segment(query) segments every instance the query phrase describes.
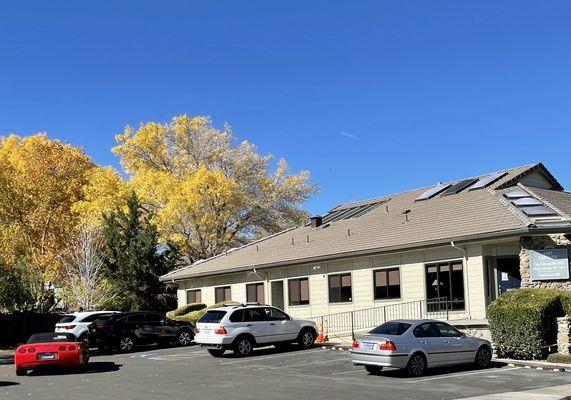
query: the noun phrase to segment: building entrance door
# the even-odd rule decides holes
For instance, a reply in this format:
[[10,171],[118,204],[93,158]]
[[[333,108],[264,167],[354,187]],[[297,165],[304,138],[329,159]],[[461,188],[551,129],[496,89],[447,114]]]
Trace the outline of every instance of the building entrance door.
[[521,278],[519,257],[498,257],[496,263],[498,287],[498,294],[501,294],[510,290],[521,288]]
[[282,310],[284,309],[284,294],[283,281],[281,280],[279,281],[272,281],[271,284],[271,305],[278,308]]

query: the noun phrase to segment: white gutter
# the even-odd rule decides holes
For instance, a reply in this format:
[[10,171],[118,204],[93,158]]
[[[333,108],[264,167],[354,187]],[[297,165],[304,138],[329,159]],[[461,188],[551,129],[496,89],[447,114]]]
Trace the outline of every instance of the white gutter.
[[454,241],[451,241],[450,244],[452,248],[462,251],[464,255],[463,260],[464,260],[463,265],[464,263],[465,273],[466,282],[465,289],[465,293],[468,295],[465,298],[467,314],[468,319],[471,319],[470,304],[469,278],[468,277],[468,259],[467,252],[465,248],[465,246],[460,247],[455,245]]

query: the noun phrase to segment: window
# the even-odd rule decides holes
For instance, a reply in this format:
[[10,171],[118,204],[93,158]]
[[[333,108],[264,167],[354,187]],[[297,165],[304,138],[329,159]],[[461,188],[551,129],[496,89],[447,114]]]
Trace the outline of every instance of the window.
[[440,333],[439,331],[436,327],[434,323],[425,323],[416,327],[413,331],[413,335],[418,338],[421,337],[425,338],[428,337],[440,337]]
[[203,323],[219,323],[226,314],[226,311],[214,310],[212,311],[207,311],[198,321],[198,322]]
[[375,328],[369,332],[370,334],[389,335],[401,335],[405,332],[410,328],[411,324],[407,323],[399,322],[387,322]]
[[349,302],[352,300],[351,274],[346,274],[329,275],[329,303]]
[[374,300],[385,299],[391,299],[400,298],[401,294],[400,289],[400,277],[399,268],[393,268],[389,269],[385,269],[379,270],[374,271]]
[[76,316],[72,315],[65,315],[65,316],[61,318],[58,322],[59,323],[68,323],[73,322],[76,318]]
[[295,305],[305,305],[309,304],[309,285],[308,278],[301,278],[297,279],[290,279],[288,282],[289,304],[290,306]]
[[104,314],[99,313],[95,314],[92,314],[82,319],[81,322],[93,322],[98,320],[107,315],[112,315],[110,314]]
[[448,324],[440,322],[438,322],[435,324],[439,331],[442,337],[462,337],[463,335],[462,333],[452,326]]
[[247,302],[257,302],[261,304],[264,304],[264,284],[262,283],[255,283],[253,284],[247,284],[246,286]]
[[229,318],[230,322],[236,323],[237,322],[242,322],[244,318],[244,310],[242,309],[240,310],[234,311]]
[[268,319],[274,321],[285,321],[290,319],[287,314],[279,310],[274,308],[269,307],[265,309],[265,311]]
[[146,316],[147,321],[154,322],[159,322],[165,320],[165,317],[162,316],[158,314],[153,314],[147,313]]
[[127,321],[127,322],[132,323],[145,322],[146,320],[145,316],[142,314],[135,314],[128,316]]
[[201,298],[201,292],[200,288],[195,290],[187,290],[186,295],[186,304],[199,303],[202,301]]
[[215,303],[218,303],[231,300],[231,287],[229,286],[226,286],[222,287],[216,287],[215,290]]
[[246,308],[245,311],[244,318],[244,322],[260,322],[269,320],[263,308]]
[[448,308],[452,310],[464,310],[465,306],[464,291],[464,281],[463,266],[461,262],[450,262],[427,265],[426,270],[426,278],[428,307],[429,311],[436,311]]

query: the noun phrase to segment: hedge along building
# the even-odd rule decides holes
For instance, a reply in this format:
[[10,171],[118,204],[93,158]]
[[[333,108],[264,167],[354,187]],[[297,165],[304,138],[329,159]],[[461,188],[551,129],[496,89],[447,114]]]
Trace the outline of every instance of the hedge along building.
[[[446,307],[448,319],[485,319],[487,305],[502,292],[522,286],[550,286],[570,290],[568,251],[570,247],[567,234],[571,233],[571,197],[542,164],[534,164],[402,193],[338,206],[321,217],[314,217],[304,226],[293,228],[161,276],[161,281],[178,283],[178,305],[200,301],[209,304],[222,301],[257,301],[274,305],[297,317],[311,317],[396,304],[418,302],[425,312]],[[548,249],[565,249],[553,253]]]

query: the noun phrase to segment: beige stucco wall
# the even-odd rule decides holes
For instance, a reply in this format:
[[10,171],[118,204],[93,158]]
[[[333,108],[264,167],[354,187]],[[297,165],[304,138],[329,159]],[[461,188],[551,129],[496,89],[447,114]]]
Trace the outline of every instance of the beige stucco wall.
[[[271,296],[271,281],[284,279],[284,295],[285,311],[294,316],[301,318],[375,307],[385,305],[426,299],[425,265],[435,262],[458,260],[464,261],[464,284],[466,304],[466,310],[451,313],[450,319],[461,319],[466,318],[481,319],[486,317],[483,246],[479,244],[466,245],[467,264],[463,252],[450,246],[428,250],[348,259],[330,262],[317,263],[261,270],[257,276],[251,271],[221,276],[202,278],[180,281],[178,295],[179,305],[186,304],[186,290],[197,288],[202,289],[202,301],[209,305],[214,303],[214,289],[218,286],[231,285],[233,301],[246,302],[246,283],[265,281],[265,301],[270,304]],[[400,267],[401,299],[393,300],[373,300],[373,271],[380,268]],[[328,274],[351,272],[353,294],[352,301],[347,303],[328,303]],[[289,306],[287,278],[309,277],[310,305]]]

